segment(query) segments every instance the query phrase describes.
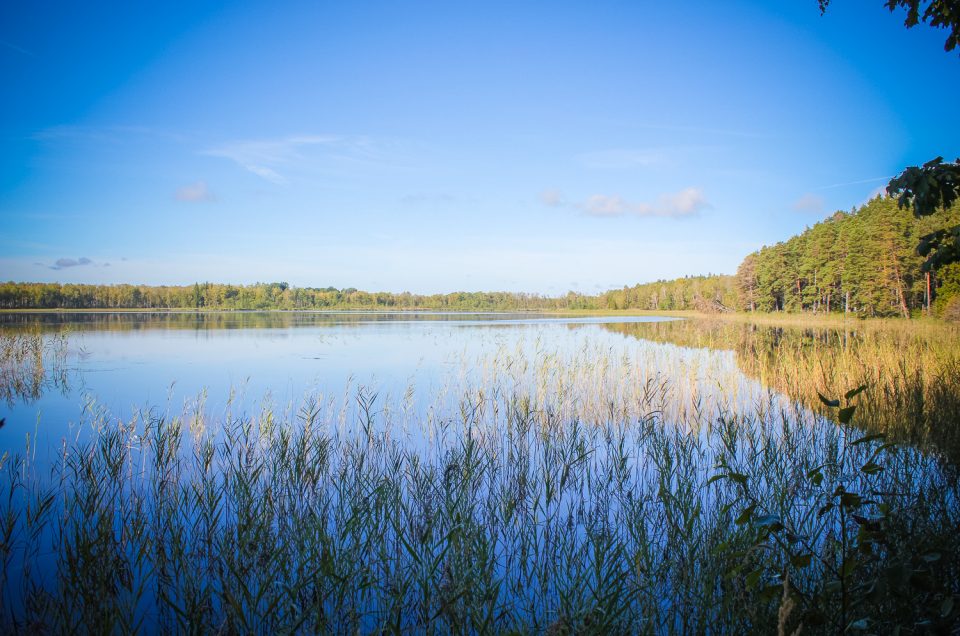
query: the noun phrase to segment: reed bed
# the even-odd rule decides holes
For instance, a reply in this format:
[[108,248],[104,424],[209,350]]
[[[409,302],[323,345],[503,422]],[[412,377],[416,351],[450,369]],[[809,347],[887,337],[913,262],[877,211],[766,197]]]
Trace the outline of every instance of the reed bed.
[[399,397],[379,396],[372,387],[349,387],[339,396],[308,395],[298,404],[246,412],[234,402],[213,416],[200,400],[178,412],[146,409],[122,421],[92,403],[78,437],[63,443],[53,465],[34,462],[29,454],[3,458],[0,515],[3,631],[38,633],[683,633],[834,633],[901,623],[907,634],[953,626],[960,571],[953,534],[960,523],[957,486],[937,461],[914,447],[892,446],[851,426],[851,410],[843,410],[839,425],[807,405],[737,378],[735,365],[709,365],[695,356],[620,356],[587,346],[577,351],[553,351],[539,342],[531,349],[504,347],[463,363],[447,384],[421,396],[414,385]]
[[858,426],[872,432],[884,433],[899,442],[916,446],[943,459],[944,469],[955,470],[960,462],[960,328],[952,325],[929,323],[913,325],[899,321],[865,321],[854,329],[832,329],[826,328],[784,329],[714,320],[630,325],[612,325],[607,328],[632,336],[689,347],[730,350],[735,356],[737,368],[745,375],[812,408],[820,407],[818,394],[833,388],[868,386],[861,397],[857,418]]
[[31,401],[37,399],[45,391],[51,388],[65,390],[68,382],[69,370],[66,363],[69,334],[65,330],[54,333],[43,333],[37,328],[20,332],[5,332],[0,335],[0,400],[12,406],[16,401]]

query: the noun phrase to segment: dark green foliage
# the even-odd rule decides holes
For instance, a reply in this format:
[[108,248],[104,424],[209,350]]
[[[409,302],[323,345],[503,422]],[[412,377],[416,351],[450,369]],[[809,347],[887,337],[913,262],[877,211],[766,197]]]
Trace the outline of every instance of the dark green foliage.
[[[760,311],[808,311],[823,313],[851,311],[863,316],[907,316],[926,307],[926,281],[924,260],[915,248],[925,236],[929,240],[952,227],[960,218],[960,204],[918,219],[893,199],[878,197],[851,213],[840,212],[782,243],[767,247],[747,256],[738,270],[737,283],[739,294],[738,309]],[[950,285],[938,290],[938,285],[950,277],[945,267],[936,267],[931,276],[931,290],[934,301],[946,302],[955,292]]]
[[[960,2],[953,0],[885,0],[884,5],[890,12],[894,12],[897,8],[904,8],[907,14],[904,22],[905,28],[911,28],[921,22],[928,23],[931,27],[948,29],[950,31],[944,46],[944,51],[952,51],[960,42]],[[822,14],[825,12],[832,0],[817,0]]]
[[[749,547],[740,553],[742,562],[731,570],[730,577],[742,578],[764,598],[782,595],[778,633],[849,633],[952,633],[960,618],[960,603],[955,582],[960,561],[950,523],[941,521],[935,504],[922,498],[912,500],[881,482],[882,474],[898,450],[880,434],[861,436],[851,425],[855,407],[848,402],[867,387],[863,386],[845,393],[846,406],[839,409],[843,440],[837,455],[795,477],[795,488],[806,497],[792,503],[784,516],[777,501],[770,501],[768,486],[758,487],[754,480],[764,480],[763,474],[750,477],[734,472],[726,457],[722,457],[713,481],[728,479],[738,487],[744,504],[735,523],[741,527]],[[819,397],[827,408],[838,408],[841,401]]]
[[[942,157],[937,157],[920,167],[910,166],[888,184],[887,191],[890,196],[897,196],[900,208],[911,207],[917,217],[930,216],[942,209],[949,209],[960,197],[960,158],[952,163],[943,163]],[[923,271],[940,268],[951,263],[960,261],[960,224],[946,227],[940,227],[932,232],[921,237],[918,249],[920,255],[929,257],[923,265]],[[956,10],[960,12],[960,6]]]
[[888,184],[887,193],[892,197],[897,195],[899,207],[912,207],[916,216],[929,216],[941,209],[950,208],[960,197],[960,158],[951,163],[943,163],[943,157],[937,157],[920,167],[910,166]]

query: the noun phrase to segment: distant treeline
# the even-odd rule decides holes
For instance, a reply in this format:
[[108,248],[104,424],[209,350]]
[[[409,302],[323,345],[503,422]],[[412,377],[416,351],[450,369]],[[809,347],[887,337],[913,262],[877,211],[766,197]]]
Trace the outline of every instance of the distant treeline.
[[729,275],[707,275],[652,282],[607,292],[596,298],[595,305],[601,309],[688,310],[712,311],[735,309],[739,303],[736,278]]
[[445,294],[423,295],[408,293],[368,292],[351,288],[301,288],[291,286],[284,282],[243,285],[200,283],[184,286],[101,285],[0,282],[0,309],[129,309],[315,310],[414,309],[474,311],[481,310],[512,311],[582,308],[589,306],[589,299],[574,293],[558,298],[551,298],[534,294],[502,292],[461,292]]
[[353,289],[294,287],[283,282],[246,285],[200,283],[184,286],[98,285],[0,282],[0,309],[162,309],[407,310],[496,311],[620,309],[726,311],[773,311],[852,312],[866,316],[907,316],[920,312],[929,304],[934,313],[960,319],[960,262],[926,275],[921,269],[923,258],[915,251],[921,236],[937,229],[960,224],[960,205],[931,217],[917,219],[891,199],[878,197],[856,211],[838,213],[788,240],[747,255],[735,275],[694,276],[642,284],[590,296],[573,292],[557,297],[507,292],[462,292],[429,295],[364,291]]

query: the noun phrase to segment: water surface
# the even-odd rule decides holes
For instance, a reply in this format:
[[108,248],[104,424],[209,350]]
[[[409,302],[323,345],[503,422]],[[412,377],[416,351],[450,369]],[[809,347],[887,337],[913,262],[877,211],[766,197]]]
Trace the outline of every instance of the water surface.
[[[557,317],[523,314],[480,313],[242,312],[56,313],[0,314],[0,329],[9,334],[33,331],[67,335],[60,364],[67,372],[65,383],[46,386],[40,397],[22,397],[0,405],[7,424],[0,431],[0,450],[22,451],[26,434],[34,435],[41,449],[59,446],[65,436],[69,439],[92,404],[120,420],[146,409],[177,413],[202,398],[205,409],[214,416],[255,410],[267,402],[281,410],[294,407],[308,395],[341,396],[362,389],[377,393],[381,404],[406,398],[423,411],[439,393],[482,381],[482,374],[504,357],[547,355],[616,360],[661,367],[665,373],[676,372],[678,365],[695,364],[702,374],[718,369],[737,375],[730,352],[657,343],[639,338],[644,326],[674,320],[662,317]],[[533,382],[531,369],[524,378]]]

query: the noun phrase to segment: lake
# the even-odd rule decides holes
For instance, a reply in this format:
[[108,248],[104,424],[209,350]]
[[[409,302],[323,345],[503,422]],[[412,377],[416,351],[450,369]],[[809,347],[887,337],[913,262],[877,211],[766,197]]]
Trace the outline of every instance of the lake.
[[[64,436],[76,435],[79,423],[92,406],[114,418],[127,419],[137,412],[152,409],[176,414],[202,400],[208,413],[223,416],[228,406],[235,412],[254,412],[266,402],[281,410],[294,408],[308,396],[347,397],[348,408],[357,389],[377,393],[381,405],[413,400],[406,408],[425,411],[440,393],[454,396],[483,381],[482,375],[503,356],[521,357],[528,371],[519,382],[527,392],[536,391],[535,361],[558,357],[587,364],[604,359],[622,365],[608,371],[613,384],[639,382],[641,373],[654,371],[674,380],[696,378],[705,398],[718,398],[714,377],[724,377],[727,390],[750,396],[761,387],[738,371],[730,350],[678,346],[643,339],[643,327],[675,319],[659,317],[548,317],[523,314],[234,312],[230,313],[123,313],[0,314],[0,330],[12,333],[38,329],[47,334],[63,334],[67,340],[57,351],[64,381],[57,386],[45,386],[38,396],[19,396],[0,406],[8,424],[0,432],[0,451],[21,452],[26,434],[35,435],[39,454],[60,447]],[[625,335],[623,328],[630,325],[640,328]]]
[[[715,633],[775,632],[785,603],[803,604],[789,620],[841,631],[855,602],[832,592],[840,585],[863,591],[883,572],[906,572],[929,588],[931,613],[938,614],[955,578],[955,529],[960,520],[957,474],[960,368],[954,328],[859,324],[790,328],[724,320],[615,316],[578,318],[528,314],[172,312],[168,313],[2,314],[0,506],[1,626],[8,631],[303,633]],[[876,616],[928,615],[924,603],[904,602],[892,586],[855,601]]]

